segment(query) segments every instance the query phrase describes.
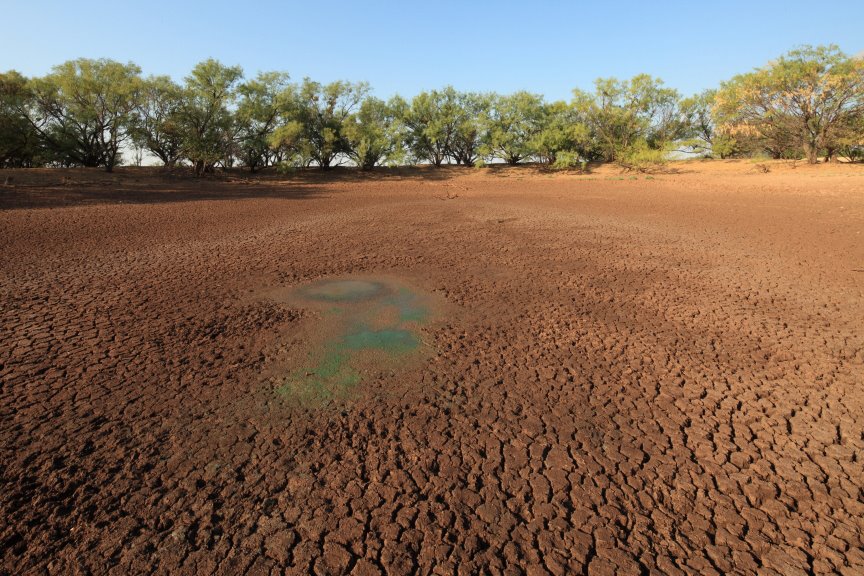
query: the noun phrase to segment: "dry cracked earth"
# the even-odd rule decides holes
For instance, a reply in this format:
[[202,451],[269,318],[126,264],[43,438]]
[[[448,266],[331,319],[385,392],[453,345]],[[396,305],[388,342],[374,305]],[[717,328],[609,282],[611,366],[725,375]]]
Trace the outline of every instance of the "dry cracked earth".
[[[605,167],[587,175],[550,175],[531,168],[315,174],[197,179],[130,168],[111,176],[93,171],[22,171],[0,193],[0,573],[15,574],[727,574],[864,574],[864,167],[775,165],[764,175],[745,162],[683,163],[667,174],[629,175]],[[275,383],[316,313],[261,297],[262,291],[357,274],[400,277],[448,302],[448,315],[423,328],[429,354],[396,370],[370,371],[351,392],[316,404],[279,395]]]

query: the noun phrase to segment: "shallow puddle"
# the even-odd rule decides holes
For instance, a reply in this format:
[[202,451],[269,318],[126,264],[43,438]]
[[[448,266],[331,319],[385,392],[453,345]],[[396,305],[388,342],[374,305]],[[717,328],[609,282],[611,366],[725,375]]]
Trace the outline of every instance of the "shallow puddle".
[[277,390],[282,394],[303,400],[326,399],[348,393],[367,378],[383,373],[397,372],[413,363],[427,349],[421,337],[421,331],[435,316],[441,302],[434,296],[421,291],[400,280],[389,278],[332,278],[318,281],[291,289],[274,291],[267,295],[272,299],[316,312],[304,320],[303,334],[298,343],[294,361],[288,364],[277,379]]

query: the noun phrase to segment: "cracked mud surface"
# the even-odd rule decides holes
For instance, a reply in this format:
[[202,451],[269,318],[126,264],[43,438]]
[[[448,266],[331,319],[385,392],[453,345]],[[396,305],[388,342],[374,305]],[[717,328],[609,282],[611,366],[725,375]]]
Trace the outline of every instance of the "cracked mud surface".
[[[801,167],[757,175],[747,163],[686,164],[680,174],[623,180],[614,172],[553,176],[526,170],[415,172],[369,178],[311,176],[287,181],[191,182],[123,173],[70,172],[61,189],[50,172],[16,172],[14,188],[0,190],[0,451],[0,573],[355,574],[457,573],[554,574],[864,573],[864,169],[850,166]],[[310,311],[254,296],[263,289],[357,274],[403,276],[452,305],[452,316],[422,334],[435,352],[417,366],[370,375],[348,400],[314,408],[281,401],[265,375],[294,351],[300,326],[315,319]]]

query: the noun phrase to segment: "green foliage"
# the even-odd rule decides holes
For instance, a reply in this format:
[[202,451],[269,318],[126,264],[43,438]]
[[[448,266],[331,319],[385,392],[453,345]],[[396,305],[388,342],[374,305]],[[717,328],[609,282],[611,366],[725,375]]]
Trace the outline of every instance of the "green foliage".
[[836,143],[837,147],[836,151],[837,155],[849,161],[856,162],[864,161],[864,114],[847,117],[845,121],[838,129],[838,134]]
[[402,120],[407,130],[407,144],[414,158],[420,161],[426,161],[438,167],[451,155],[455,138],[463,117],[460,110],[459,95],[452,87],[448,86],[442,90],[434,90],[427,92],[422,92],[413,98],[410,104],[404,111]]
[[110,172],[120,159],[120,149],[129,137],[134,120],[133,112],[140,103],[142,84],[139,67],[131,63],[124,64],[109,60],[78,59],[56,66],[51,74],[30,83],[33,99],[29,117],[31,125],[60,165],[103,166]]
[[714,121],[711,113],[715,97],[715,90],[707,90],[699,94],[684,99],[680,101],[681,114],[687,127],[681,146],[691,152],[708,157],[721,154],[713,148],[717,136]]
[[542,96],[523,91],[519,91],[514,94],[494,97],[487,119],[488,136],[484,150],[486,155],[500,158],[512,165],[535,155],[536,140],[544,127],[547,113]]
[[564,150],[556,154],[554,161],[550,164],[553,168],[561,170],[579,169],[580,170],[585,171],[588,163],[581,158],[578,152],[568,150]]
[[243,75],[242,68],[226,66],[213,59],[209,59],[196,65],[186,78],[183,90],[183,103],[178,114],[178,118],[182,135],[182,155],[191,162],[197,175],[210,171],[220,162],[225,163],[232,154],[236,129],[235,119],[231,109],[237,98],[237,86]]
[[670,148],[655,148],[648,144],[648,142],[640,140],[633,145],[626,149],[616,162],[627,170],[633,170],[641,172],[648,172],[660,168],[668,162]]
[[0,73],[0,168],[30,167],[42,164],[41,149],[38,135],[28,119],[27,112],[31,97],[27,83],[27,79],[15,71]]
[[716,134],[711,144],[711,151],[714,156],[724,159],[740,156],[744,154],[746,150],[736,138],[727,134]]
[[370,170],[381,163],[398,164],[404,156],[403,142],[405,138],[404,129],[399,119],[407,105],[401,98],[395,97],[388,102],[369,96],[362,103],[358,112],[350,116],[344,127],[344,133],[348,143],[348,153],[358,166],[365,170]]
[[495,96],[488,94],[456,91],[453,87],[448,86],[441,90],[434,90],[418,94],[405,109],[401,119],[406,131],[406,143],[414,159],[430,163],[436,167],[449,160],[468,166],[474,166],[480,161],[487,128],[486,119]]
[[722,132],[738,140],[751,142],[754,148],[762,148],[776,158],[804,155],[811,164],[816,162],[820,153],[830,154],[843,144],[844,128],[854,124],[856,118],[864,114],[864,62],[846,56],[836,46],[804,47],[788,52],[765,67],[735,77],[722,85],[717,94],[715,113]]
[[596,80],[593,94],[574,89],[573,105],[591,131],[597,156],[606,161],[622,160],[646,147],[655,150],[662,150],[686,136],[689,126],[679,107],[680,97],[676,90],[663,87],[663,81],[644,74],[625,81],[612,78]]
[[682,100],[680,104],[681,115],[687,127],[683,140],[679,142],[679,147],[685,151],[703,156],[724,159],[742,155],[749,152],[746,141],[740,141],[728,133],[718,130],[715,118],[714,110],[717,97],[717,90],[709,89],[699,94]]
[[504,96],[458,91],[451,87],[423,92],[407,102],[397,96],[388,101],[370,97],[367,83],[334,82],[326,85],[307,79],[296,86],[284,72],[266,72],[244,82],[242,70],[211,59],[198,64],[180,86],[164,75],[142,79],[137,65],[104,60],[79,59],[59,65],[42,78],[27,79],[13,71],[0,74],[0,168],[45,165],[115,167],[124,150],[147,151],[168,166],[190,162],[197,174],[238,163],[254,171],[270,166],[288,169],[313,165],[326,169],[349,159],[362,169],[408,161],[427,162],[438,167],[447,161],[472,166],[503,160],[511,164],[534,160],[559,168],[584,167],[587,162],[608,161],[641,171],[665,162],[673,152],[713,157],[758,156],[815,160],[820,156],[858,160],[864,153],[864,58],[849,58],[835,46],[804,47],[788,52],[765,67],[735,77],[715,89],[684,99],[660,80],[644,74],[625,80],[598,78],[593,91],[574,90],[572,102],[545,102],[542,96],[523,91]]
[[543,105],[543,113],[539,131],[530,139],[529,146],[533,153],[541,162],[560,168],[571,168],[581,165],[582,160],[591,156],[591,136],[589,128],[582,120],[573,106],[561,101]]
[[237,137],[236,152],[241,162],[252,171],[279,163],[284,155],[283,148],[271,146],[271,139],[279,125],[289,118],[296,104],[296,95],[294,87],[289,83],[289,74],[281,72],[265,72],[239,86],[238,91],[240,97],[236,112]]
[[291,121],[275,130],[270,139],[271,146],[284,148],[290,152],[290,163],[297,165],[308,166],[314,164],[324,169],[330,169],[340,157],[350,155],[351,147],[344,129],[353,112],[357,110],[369,91],[368,84],[339,81],[324,85],[306,78],[299,89],[295,102]]
[[166,167],[174,166],[181,157],[184,136],[181,127],[180,112],[183,106],[183,89],[167,76],[157,76],[148,78],[142,82],[141,97],[131,127],[131,135],[135,145],[150,152],[161,160]]
[[453,132],[449,147],[448,155],[454,159],[457,164],[463,164],[467,166],[475,166],[480,159],[482,143],[486,135],[486,126],[484,120],[488,115],[494,98],[492,94],[466,93],[459,92],[456,96],[455,120]]
[[277,163],[283,170],[294,169],[308,166],[310,160],[308,154],[304,154],[304,138],[306,131],[302,123],[293,119],[288,119],[287,121],[279,125],[267,139],[271,149],[275,150],[280,158]]

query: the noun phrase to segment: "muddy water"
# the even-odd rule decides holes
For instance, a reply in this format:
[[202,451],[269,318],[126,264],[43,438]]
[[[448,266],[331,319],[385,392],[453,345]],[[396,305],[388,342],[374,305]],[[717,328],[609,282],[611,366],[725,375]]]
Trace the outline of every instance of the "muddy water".
[[302,400],[325,399],[346,395],[367,379],[383,373],[394,373],[413,364],[431,350],[422,339],[423,328],[440,315],[441,303],[435,296],[399,279],[378,277],[374,278],[330,278],[270,294],[272,298],[312,312],[301,327],[302,333],[295,343],[294,351],[277,381],[277,390],[280,394]]

